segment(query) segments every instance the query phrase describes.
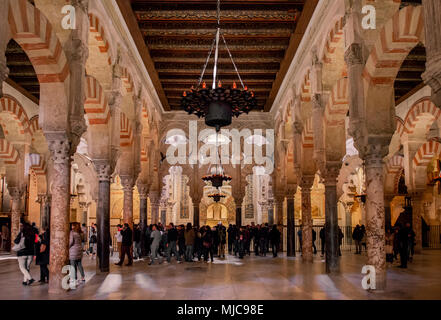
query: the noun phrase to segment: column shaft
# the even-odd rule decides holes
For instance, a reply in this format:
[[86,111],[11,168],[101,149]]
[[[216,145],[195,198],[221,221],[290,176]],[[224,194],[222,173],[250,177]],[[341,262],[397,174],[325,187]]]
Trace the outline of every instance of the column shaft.
[[418,195],[412,198],[412,228],[415,233],[415,241],[414,252],[419,254],[422,250],[422,215],[423,205],[422,200],[420,195]]
[[366,157],[365,163],[366,165],[366,183],[367,187],[366,206],[366,213],[367,223],[366,230],[368,258],[368,264],[375,267],[376,275],[376,289],[381,290],[385,289],[386,285],[385,232],[384,194],[383,171],[383,164],[382,157],[375,154],[371,154]]
[[302,187],[301,191],[302,207],[302,260],[305,262],[313,262],[312,232],[312,225],[311,202],[311,191],[310,186],[306,185]]
[[13,242],[18,235],[18,234],[20,230],[20,225],[21,211],[20,213],[21,200],[23,193],[21,189],[16,187],[10,187],[9,189],[9,193],[12,199],[11,216],[11,242]]
[[65,291],[61,286],[64,275],[62,271],[63,266],[67,265],[69,259],[68,255],[69,233],[70,191],[71,168],[70,141],[66,139],[52,140],[49,139],[49,148],[51,152],[53,161],[52,187],[51,185],[52,195],[50,225],[50,261],[49,268],[50,274],[49,289],[49,293],[61,293]]
[[294,196],[290,194],[288,198],[287,196],[287,256],[294,256],[296,255],[295,250],[295,217]]
[[147,228],[147,194],[140,196],[140,217],[141,237],[141,248],[142,256],[146,256],[146,249],[145,236]]
[[198,203],[193,203],[193,225],[195,226],[199,226],[200,224],[199,204],[199,201],[196,202]]
[[110,226],[110,180],[99,180],[99,190],[97,210],[97,239],[98,237],[97,247],[98,267],[100,272],[109,272],[110,268],[109,263],[110,250],[109,248],[111,243]]
[[338,220],[337,201],[337,197],[336,182],[332,182],[333,179],[331,178],[329,183],[325,183],[325,235],[326,273],[335,273],[339,272],[339,266],[338,251],[339,247],[338,230]]

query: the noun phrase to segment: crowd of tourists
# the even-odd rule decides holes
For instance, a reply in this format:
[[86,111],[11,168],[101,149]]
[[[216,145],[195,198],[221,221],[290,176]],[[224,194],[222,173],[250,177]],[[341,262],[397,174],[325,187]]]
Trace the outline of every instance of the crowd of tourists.
[[[239,227],[231,224],[227,227],[220,223],[213,227],[208,226],[196,227],[191,224],[174,226],[173,222],[164,227],[161,223],[149,225],[143,233],[141,226],[135,224],[132,231],[129,224],[117,225],[116,240],[119,260],[115,265],[122,266],[126,257],[128,266],[133,265],[133,259],[138,260],[144,255],[150,257],[149,265],[157,263],[170,263],[173,256],[178,263],[187,262],[213,262],[215,257],[219,259],[225,259],[226,252],[241,259],[248,255],[265,256],[270,253],[273,257],[277,257],[281,242],[281,233],[275,224],[272,228],[267,224],[253,224]],[[12,250],[17,253],[19,268],[23,275],[23,285],[28,286],[35,282],[30,273],[31,265],[35,257],[35,264],[40,267],[40,283],[44,284],[49,282],[49,271],[50,233],[49,228],[36,229],[35,223],[30,224],[22,220],[18,235],[12,243]],[[85,283],[85,272],[82,264],[83,254],[89,255],[91,259],[96,259],[97,242],[97,225],[93,223],[89,228],[76,222],[71,224],[71,229],[69,237],[69,261],[75,272],[74,281],[78,284]],[[399,267],[406,268],[408,261],[412,261],[415,242],[415,233],[408,222],[405,226],[398,225],[386,231],[386,260],[391,263],[401,258]],[[355,254],[362,254],[366,249],[366,229],[364,225],[357,225],[351,235],[355,243]],[[319,232],[321,247],[321,256],[324,255],[326,240],[324,227]],[[312,241],[313,253],[317,253],[316,243],[317,234],[313,228],[312,233]],[[341,255],[340,247],[344,236],[342,231],[339,227],[338,232],[339,247],[338,254]],[[8,230],[2,230],[2,246],[7,242]],[[303,245],[302,228],[297,233],[301,250]]]
[[235,225],[230,224],[228,228],[220,223],[213,227],[207,226],[195,227],[190,223],[176,226],[172,223],[166,226],[159,223],[150,225],[143,235],[140,225],[134,225],[134,233],[127,224],[118,226],[116,238],[120,260],[116,265],[122,266],[126,255],[128,266],[132,265],[133,261],[130,251],[133,243],[133,259],[140,259],[142,255],[142,242],[140,238],[144,237],[144,250],[146,255],[150,257],[149,264],[162,263],[170,263],[173,256],[178,263],[187,262],[213,262],[214,258],[225,259],[226,252],[241,259],[250,254],[253,249],[255,256],[266,256],[268,252],[272,252],[273,257],[277,257],[281,239],[281,234],[276,225],[270,228],[268,224],[243,226],[239,228]]

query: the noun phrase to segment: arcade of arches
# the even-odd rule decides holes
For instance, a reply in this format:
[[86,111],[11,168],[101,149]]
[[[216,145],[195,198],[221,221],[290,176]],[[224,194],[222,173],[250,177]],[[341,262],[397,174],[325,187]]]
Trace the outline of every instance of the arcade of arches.
[[[416,234],[415,254],[422,254],[424,247],[440,248],[441,202],[441,38],[441,2],[437,0],[408,1],[392,0],[314,0],[296,1],[292,8],[284,1],[226,1],[226,35],[243,77],[255,91],[262,109],[234,119],[228,128],[253,134],[253,138],[241,138],[238,164],[225,164],[224,169],[233,179],[222,186],[224,197],[218,204],[208,197],[214,188],[200,178],[210,170],[207,164],[170,161],[170,150],[184,151],[186,162],[196,151],[210,153],[210,132],[202,120],[175,107],[175,102],[197,78],[210,45],[194,38],[211,32],[209,5],[216,1],[166,1],[162,1],[40,0],[0,0],[0,131],[1,223],[10,222],[12,240],[18,234],[20,219],[36,223],[37,227],[50,226],[50,293],[61,293],[62,268],[68,257],[69,222],[97,223],[99,246],[111,242],[115,226],[120,223],[148,225],[155,222],[199,225],[268,223],[278,225],[283,235],[282,248],[288,257],[296,254],[297,229],[300,225],[303,233],[302,262],[313,262],[312,227],[326,225],[326,273],[339,273],[338,230],[364,223],[367,230],[367,263],[376,267],[377,289],[386,289],[385,227],[409,220]],[[376,7],[376,29],[362,29],[362,8],[366,3]],[[61,28],[62,7],[70,3],[76,10],[76,29]],[[256,151],[259,147],[275,167],[268,173],[264,164],[246,158],[245,149]],[[97,271],[109,272],[109,252],[103,248],[98,254]],[[234,155],[232,138],[225,134],[219,144]],[[233,80],[231,69],[219,74]],[[221,51],[221,69],[227,59]],[[404,204],[410,199],[411,209]]]

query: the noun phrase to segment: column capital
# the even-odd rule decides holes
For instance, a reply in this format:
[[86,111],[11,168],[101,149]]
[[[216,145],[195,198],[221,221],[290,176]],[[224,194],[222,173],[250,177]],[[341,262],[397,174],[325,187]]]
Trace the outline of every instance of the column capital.
[[48,142],[48,147],[51,153],[51,157],[55,165],[56,164],[66,164],[72,162],[71,155],[72,157],[71,148],[71,142],[65,133],[55,134],[50,133],[45,135]]
[[152,206],[159,206],[159,201],[160,199],[159,192],[154,190],[150,190],[148,194],[148,196],[150,200]]
[[357,43],[352,43],[347,49],[344,55],[344,58],[347,65],[349,67],[356,65],[363,65],[363,48],[361,44]]
[[145,200],[147,199],[149,191],[149,186],[148,184],[138,183],[137,186],[138,191],[139,195],[139,198]]
[[302,191],[302,192],[308,190],[309,192],[312,187],[315,179],[315,175],[302,175],[300,178],[300,182],[299,186],[301,187]]
[[323,176],[325,186],[335,186],[337,183],[337,179],[340,173],[341,166],[341,162],[327,162],[324,168],[322,174],[322,178]]
[[121,184],[123,187],[124,192],[131,191],[133,191],[134,185],[134,179],[132,176],[128,175],[122,175],[120,176],[121,180]]
[[112,172],[110,163],[106,160],[94,160],[93,163],[94,163],[98,178],[99,181],[110,181]]
[[8,187],[8,190],[9,194],[13,201],[21,200],[22,197],[24,193],[24,190],[22,188],[18,187]]

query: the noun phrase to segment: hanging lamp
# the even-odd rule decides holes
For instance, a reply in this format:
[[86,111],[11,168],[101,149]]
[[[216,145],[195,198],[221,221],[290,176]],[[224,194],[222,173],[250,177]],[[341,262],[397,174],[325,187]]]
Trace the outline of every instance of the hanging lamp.
[[[249,90],[244,84],[228,47],[220,26],[220,0],[217,0],[217,27],[216,34],[200,77],[197,86],[191,88],[188,92],[184,91],[180,106],[189,114],[194,114],[200,118],[204,116],[206,125],[215,128],[217,132],[223,127],[231,124],[232,120],[232,116],[238,117],[241,113],[247,113],[258,106],[253,92]],[[218,78],[218,70],[219,44],[221,38],[228,53],[241,85],[242,89],[238,88],[235,81],[231,87],[222,87],[222,83]],[[206,69],[211,57],[214,49],[214,63],[212,88],[209,89],[203,79]]]

